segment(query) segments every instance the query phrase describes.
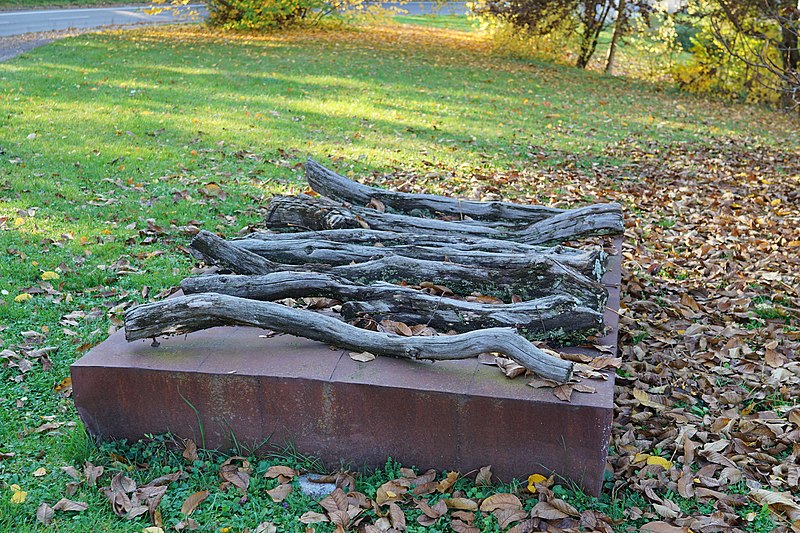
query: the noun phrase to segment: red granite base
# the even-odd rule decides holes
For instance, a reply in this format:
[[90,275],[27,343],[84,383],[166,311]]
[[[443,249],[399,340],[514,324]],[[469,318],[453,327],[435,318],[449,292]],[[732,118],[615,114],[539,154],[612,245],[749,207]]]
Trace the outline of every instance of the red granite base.
[[[613,412],[614,374],[606,381],[592,380],[596,394],[574,393],[569,403],[556,399],[550,390],[529,388],[524,378],[509,381],[496,368],[479,364],[477,360],[427,363],[381,357],[369,363],[353,362],[344,351],[292,336],[265,337],[263,331],[250,328],[217,328],[163,341],[154,349],[148,341],[127,342],[119,331],[71,366],[76,407],[89,432],[97,437],[137,439],[147,434],[172,433],[210,448],[229,449],[235,443],[255,453],[272,451],[272,446],[293,443],[300,452],[316,456],[329,465],[347,464],[353,469],[382,466],[390,456],[404,465],[469,472],[488,464],[501,481],[533,474],[554,472],[580,485],[587,493],[597,495],[601,490]],[[611,309],[619,306],[619,262],[610,274]],[[609,312],[606,320],[614,331],[601,342],[616,344],[616,314]]]

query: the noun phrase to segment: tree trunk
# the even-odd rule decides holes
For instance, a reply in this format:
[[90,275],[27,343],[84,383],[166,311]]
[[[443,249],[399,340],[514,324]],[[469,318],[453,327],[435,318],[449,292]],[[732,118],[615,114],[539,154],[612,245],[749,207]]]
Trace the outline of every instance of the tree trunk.
[[262,301],[318,296],[330,298],[346,302],[342,307],[342,314],[349,321],[364,313],[377,320],[388,319],[403,322],[410,325],[425,324],[441,331],[453,330],[460,332],[493,327],[515,327],[526,339],[551,339],[562,344],[569,339],[584,339],[601,331],[603,326],[603,317],[601,313],[579,306],[579,302],[568,296],[551,296],[527,302],[497,305],[472,302],[434,296],[421,291],[386,283],[366,285],[358,284],[346,279],[326,274],[303,272],[281,272],[260,276],[215,275],[186,278],[180,283],[184,294],[215,293]]
[[334,345],[343,349],[357,351],[369,351],[373,354],[422,360],[445,360],[471,358],[486,352],[499,352],[543,377],[563,383],[571,379],[573,364],[546,354],[509,328],[492,328],[451,336],[419,337],[404,337],[360,329],[333,318],[309,311],[294,309],[275,303],[253,301],[220,294],[199,294],[174,298],[159,302],[137,306],[127,311],[125,318],[126,339],[130,341],[168,335],[179,335],[219,326],[251,326],[299,336]]
[[370,246],[329,241],[315,238],[300,238],[293,240],[250,239],[230,241],[236,246],[257,254],[271,261],[296,265],[310,263],[322,263],[334,266],[365,262],[383,257],[399,256],[432,261],[449,262],[470,266],[501,269],[515,269],[524,268],[534,261],[546,257],[599,281],[605,271],[606,254],[599,249],[592,251],[572,251],[565,253],[553,248],[540,248],[535,252],[520,253],[516,252],[503,253],[466,250],[446,245],[419,245],[407,244],[395,246]]
[[620,38],[625,29],[625,26],[627,22],[626,14],[627,0],[618,0],[616,8],[617,12],[617,16],[614,25],[614,29],[609,47],[605,70],[605,74],[609,75],[613,75],[614,71],[617,47]]
[[624,230],[624,224],[619,204],[597,204],[564,212],[524,227],[506,228],[491,227],[472,221],[452,222],[383,213],[374,210],[354,207],[347,209],[322,199],[301,195],[292,197],[284,196],[273,197],[268,207],[265,224],[269,229],[296,228],[308,230],[321,230],[359,228],[405,232],[418,234],[452,236],[463,235],[474,238],[507,239],[527,244],[537,245],[569,241],[592,235],[621,234]]
[[[474,292],[490,295],[508,302],[514,294],[526,300],[538,298],[553,294],[567,294],[577,297],[582,305],[601,312],[608,297],[606,289],[599,283],[566,266],[544,256],[533,261],[523,268],[504,270],[493,268],[482,268],[396,256],[389,256],[367,262],[337,266],[318,264],[304,265],[310,270],[329,273],[362,283],[370,283],[376,281],[417,284],[427,281],[446,286],[457,294],[468,295]],[[192,242],[191,247],[202,258],[209,262],[216,262],[236,273],[251,275],[298,269],[297,265],[288,265],[270,261],[206,231],[201,231]]]
[[309,158],[305,166],[305,174],[310,187],[320,195],[362,207],[366,206],[373,199],[379,200],[391,212],[413,215],[420,212],[428,216],[434,216],[438,214],[456,217],[508,224],[530,224],[564,212],[562,209],[533,205],[526,205],[503,202],[484,202],[465,200],[428,194],[415,194],[398,192],[370,187],[344,177]]

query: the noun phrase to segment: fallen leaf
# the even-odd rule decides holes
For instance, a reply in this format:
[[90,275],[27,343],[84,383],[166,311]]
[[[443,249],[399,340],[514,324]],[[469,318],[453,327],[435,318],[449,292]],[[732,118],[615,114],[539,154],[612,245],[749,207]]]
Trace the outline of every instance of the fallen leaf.
[[197,450],[197,446],[195,442],[190,439],[184,440],[184,450],[182,456],[185,460],[191,463],[195,461],[199,461],[199,458]]
[[288,484],[281,484],[273,489],[266,491],[272,500],[274,502],[278,503],[283,501],[293,490],[293,485],[286,483]]
[[479,487],[491,485],[492,474],[491,469],[491,465],[488,465],[481,468],[476,476],[475,485]]
[[349,352],[349,358],[355,361],[364,363],[369,362],[375,359],[377,357],[373,354],[365,351],[365,352],[356,353],[354,352]]
[[181,513],[185,515],[191,515],[204,500],[207,499],[210,493],[208,490],[201,490],[203,491],[198,491],[192,494],[186,498],[181,507]]
[[548,478],[538,473],[534,473],[528,477],[528,481],[527,486],[528,491],[532,493],[536,493],[537,491],[536,484],[540,484],[546,482]]
[[272,479],[282,476],[288,479],[291,479],[297,476],[297,471],[287,466],[276,465],[268,468],[264,475],[265,478]]
[[512,494],[506,493],[497,493],[488,497],[481,502],[479,509],[483,512],[491,512],[498,509],[515,510],[522,509],[522,504],[518,497]]
[[11,503],[16,504],[21,504],[25,502],[27,497],[27,492],[22,490],[20,486],[16,484],[11,484],[10,488],[12,492],[12,495],[10,499]]
[[50,523],[55,514],[55,510],[46,503],[42,502],[37,509],[36,514],[37,521],[46,525]]
[[643,525],[640,529],[640,533],[689,533],[689,529],[684,527],[678,527],[662,521],[654,521]]
[[34,477],[42,477],[46,475],[47,471],[44,467],[40,467],[30,474]]
[[436,490],[441,493],[448,492],[459,477],[459,473],[452,471],[447,473],[445,478],[437,484]]
[[84,511],[88,509],[88,504],[84,502],[73,501],[65,498],[61,498],[53,507],[53,510],[58,511],[63,511],[80,512]]
[[446,498],[443,500],[447,508],[469,511],[475,511],[479,509],[478,503],[474,500],[467,498],[461,497],[456,498]]
[[329,522],[328,518],[324,514],[312,511],[308,511],[298,518],[301,523],[306,524],[310,524],[324,522]]
[[41,279],[47,281],[56,280],[60,279],[60,278],[59,274],[53,271],[46,271],[41,274]]

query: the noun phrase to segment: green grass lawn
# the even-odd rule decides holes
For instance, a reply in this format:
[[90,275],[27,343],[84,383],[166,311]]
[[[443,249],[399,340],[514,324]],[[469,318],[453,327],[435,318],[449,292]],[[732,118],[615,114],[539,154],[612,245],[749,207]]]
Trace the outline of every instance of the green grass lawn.
[[[495,180],[491,177],[541,169],[556,175],[625,167],[630,161],[619,145],[646,147],[747,138],[748,143],[798,150],[798,129],[789,117],[758,108],[715,103],[658,88],[571,69],[515,60],[495,54],[480,35],[412,26],[388,26],[341,33],[304,32],[258,37],[209,32],[196,28],[172,28],[89,35],[61,40],[0,65],[0,284],[0,348],[5,351],[0,378],[0,453],[15,454],[0,461],[0,530],[37,531],[36,506],[63,498],[69,478],[60,467],[91,461],[143,481],[190,466],[190,476],[168,492],[160,508],[169,529],[181,519],[180,505],[191,492],[217,486],[221,454],[208,453],[188,466],[164,438],[140,445],[114,444],[98,448],[87,441],[70,398],[59,389],[73,361],[117,326],[126,306],[147,300],[190,274],[194,261],[185,252],[192,226],[231,235],[260,222],[262,205],[272,193],[304,191],[301,164],[309,155],[347,175],[400,171],[417,173],[416,190],[470,196],[491,193],[518,200],[559,204],[615,198],[614,185],[582,189],[581,181],[557,190],[546,180]],[[246,504],[236,492],[219,493],[194,515],[206,531],[252,531],[260,521],[273,520],[281,531],[300,531],[296,518],[314,504],[296,491],[284,507],[271,503],[263,491],[270,483],[259,476],[271,464],[299,461],[285,455],[254,463],[253,488]],[[148,524],[146,516],[128,522],[113,516],[103,496],[83,482],[71,498],[90,503],[85,513],[56,513],[55,531],[139,531]],[[594,501],[566,488],[558,491],[576,506],[597,508],[620,518],[626,505],[645,505],[634,492]],[[389,471],[359,482],[366,493],[391,476]],[[14,483],[27,493],[24,503],[11,502]],[[487,517],[481,526],[486,531],[500,531]],[[465,22],[444,20],[442,26],[464,28]],[[411,514],[408,531],[422,531]],[[43,359],[37,348],[56,347]]]

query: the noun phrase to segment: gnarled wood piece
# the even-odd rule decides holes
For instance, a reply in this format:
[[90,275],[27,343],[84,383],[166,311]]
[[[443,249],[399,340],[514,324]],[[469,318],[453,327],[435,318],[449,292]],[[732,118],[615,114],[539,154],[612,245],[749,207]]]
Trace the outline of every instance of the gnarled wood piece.
[[564,212],[565,210],[543,206],[518,204],[503,202],[485,202],[464,200],[428,194],[415,194],[398,192],[367,186],[340,175],[309,158],[305,166],[305,174],[310,187],[320,195],[360,206],[366,206],[373,198],[379,200],[391,211],[406,214],[423,211],[432,216],[438,213],[462,218],[466,217],[481,221],[500,222],[506,224],[530,224]]
[[371,229],[433,235],[465,235],[476,238],[507,239],[534,245],[563,242],[593,235],[620,234],[625,230],[619,204],[596,204],[562,213],[529,225],[510,228],[490,227],[474,221],[451,222],[439,220],[383,213],[370,209],[354,207],[345,208],[329,200],[302,195],[294,196],[276,196],[271,199],[264,224],[269,228],[290,228],[310,230],[321,230],[355,228]]
[[234,245],[257,254],[272,261],[290,264],[323,263],[334,266],[358,263],[395,255],[432,261],[452,262],[464,265],[507,270],[527,267],[531,262],[543,257],[547,257],[559,263],[600,281],[605,270],[605,253],[600,250],[560,253],[558,249],[541,247],[541,251],[522,253],[504,253],[464,250],[446,245],[436,246],[403,245],[393,246],[369,246],[314,239],[278,240],[255,239],[231,240]]
[[179,335],[219,326],[252,326],[303,337],[359,352],[366,351],[378,355],[427,360],[446,360],[470,358],[486,352],[502,353],[541,376],[563,383],[571,379],[573,364],[546,354],[509,328],[492,328],[451,336],[419,337],[404,337],[360,329],[333,318],[309,311],[294,309],[276,303],[254,301],[226,295],[208,293],[178,297],[129,309],[125,316],[125,334],[128,341],[171,335]]
[[[553,294],[568,294],[577,298],[582,305],[601,312],[609,294],[601,284],[566,266],[545,257],[532,261],[524,268],[506,270],[472,267],[457,264],[395,256],[389,256],[366,262],[337,266],[318,264],[306,264],[305,269],[328,273],[363,283],[378,281],[401,282],[416,284],[429,281],[446,286],[458,294],[468,295],[476,291],[509,301],[513,295],[518,295],[525,301]],[[299,269],[297,265],[288,265],[267,260],[207,231],[200,231],[192,241],[191,248],[207,261],[216,262],[238,274],[254,275]]]
[[560,245],[552,246],[532,245],[506,240],[483,238],[465,235],[434,235],[418,234],[357,228],[358,229],[344,229],[292,232],[258,231],[232,240],[233,243],[242,240],[286,241],[318,239],[327,241],[353,244],[387,246],[445,246],[464,251],[480,251],[494,253],[510,253],[525,254],[532,253],[585,254],[584,250]]
[[215,275],[186,278],[180,283],[184,294],[212,292],[256,300],[275,300],[315,296],[332,298],[346,302],[342,307],[342,314],[349,320],[361,313],[368,314],[377,320],[389,319],[411,324],[426,324],[441,331],[453,330],[460,332],[493,327],[514,327],[525,337],[531,339],[551,339],[561,342],[574,338],[584,338],[602,331],[603,314],[580,306],[574,298],[565,295],[551,296],[531,301],[498,305],[464,301],[435,296],[416,290],[387,283],[358,284],[346,279],[326,274],[306,272],[279,272],[260,276]]

